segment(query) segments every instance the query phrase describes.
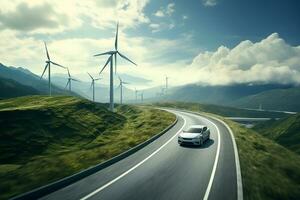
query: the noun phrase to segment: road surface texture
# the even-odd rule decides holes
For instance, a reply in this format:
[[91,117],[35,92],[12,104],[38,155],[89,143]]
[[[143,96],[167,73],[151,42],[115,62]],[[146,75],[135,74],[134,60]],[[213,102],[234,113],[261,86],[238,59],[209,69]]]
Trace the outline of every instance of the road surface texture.
[[[161,199],[166,200],[173,200],[180,199],[184,200],[201,199],[213,199],[232,200],[237,199],[237,182],[236,167],[233,143],[229,131],[221,122],[206,117],[180,111],[168,110],[178,116],[178,123],[162,136],[144,148],[124,159],[98,172],[53,193],[43,197],[44,200],[56,200],[60,199],[69,200],[79,199],[82,200],[88,199],[93,200],[118,200],[122,199],[135,200]],[[204,124],[211,129],[211,139],[201,147],[180,146],[177,142],[177,134],[191,125]]]

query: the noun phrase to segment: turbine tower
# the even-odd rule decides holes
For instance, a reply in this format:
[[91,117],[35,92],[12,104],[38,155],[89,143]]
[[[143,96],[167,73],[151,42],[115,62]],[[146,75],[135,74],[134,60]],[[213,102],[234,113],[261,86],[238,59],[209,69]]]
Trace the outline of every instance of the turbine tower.
[[138,91],[135,87],[135,101],[137,102],[138,95]]
[[117,22],[117,27],[115,39],[115,48],[114,50],[103,53],[97,54],[93,56],[96,56],[109,55],[109,57],[107,61],[104,66],[100,72],[100,74],[101,74],[103,70],[104,70],[108,63],[110,63],[110,110],[113,111],[114,109],[114,97],[113,76],[113,56],[115,60],[115,74],[117,71],[117,55],[118,55],[122,58],[130,62],[135,65],[138,65],[132,61],[124,55],[118,50],[118,28],[119,24]]
[[143,93],[144,95],[143,90],[141,93],[140,91],[141,101],[143,104],[144,97]]
[[118,77],[120,82],[120,86],[119,84],[120,90],[120,103],[122,106],[123,100],[123,84],[130,84],[128,82],[124,82],[120,77]]
[[67,83],[65,87],[66,90],[67,86],[69,86],[69,92],[71,92],[71,87],[72,81],[75,81],[80,82],[80,81],[71,77],[70,73],[68,68],[67,67],[68,75],[68,79]]
[[48,80],[49,92],[49,96],[51,96],[52,95],[51,90],[51,64],[58,66],[65,69],[67,68],[63,66],[52,61],[51,61],[47,47],[46,43],[44,41],[45,51],[46,49],[47,60],[45,61],[46,63],[46,65],[42,74],[40,78],[41,80],[44,74],[48,67]]
[[165,94],[167,94],[168,90],[168,81],[169,77],[167,75],[165,78],[166,82],[165,89]]
[[92,90],[93,98],[93,103],[95,100],[95,81],[99,80],[102,78],[98,78],[96,79],[88,73],[88,74],[92,80],[90,88],[92,88],[93,92]]

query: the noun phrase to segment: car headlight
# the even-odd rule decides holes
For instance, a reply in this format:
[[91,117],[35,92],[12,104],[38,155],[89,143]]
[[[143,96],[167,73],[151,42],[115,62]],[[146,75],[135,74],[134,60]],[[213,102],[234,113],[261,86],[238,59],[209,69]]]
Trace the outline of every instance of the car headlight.
[[195,137],[198,139],[202,137],[202,136],[203,135],[199,135]]

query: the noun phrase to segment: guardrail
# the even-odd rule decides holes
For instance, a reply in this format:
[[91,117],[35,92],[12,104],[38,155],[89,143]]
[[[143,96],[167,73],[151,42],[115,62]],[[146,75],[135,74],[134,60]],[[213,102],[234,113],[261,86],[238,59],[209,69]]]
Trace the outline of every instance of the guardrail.
[[129,156],[151,143],[161,136],[173,127],[178,121],[178,117],[176,115],[176,118],[174,122],[162,131],[149,139],[126,151],[108,160],[96,165],[84,170],[72,175],[59,180],[44,186],[38,188],[17,196],[16,196],[10,199],[12,200],[31,200],[40,198],[46,195],[58,190],[71,184],[82,179],[103,169]]

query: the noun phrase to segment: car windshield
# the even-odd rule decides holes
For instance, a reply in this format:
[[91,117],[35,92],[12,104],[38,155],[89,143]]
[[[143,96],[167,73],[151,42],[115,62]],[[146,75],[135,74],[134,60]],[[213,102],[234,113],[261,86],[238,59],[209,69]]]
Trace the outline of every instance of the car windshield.
[[192,133],[201,133],[202,132],[202,128],[189,128],[187,131],[187,132]]

